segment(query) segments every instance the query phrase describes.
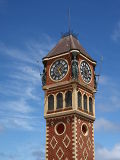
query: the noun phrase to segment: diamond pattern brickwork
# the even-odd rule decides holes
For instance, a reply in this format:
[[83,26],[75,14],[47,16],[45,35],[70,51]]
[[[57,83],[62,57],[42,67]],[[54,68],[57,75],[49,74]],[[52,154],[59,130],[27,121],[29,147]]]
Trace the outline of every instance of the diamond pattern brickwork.
[[86,148],[84,148],[83,152],[83,156],[84,160],[88,160],[88,153]]
[[66,135],[63,140],[63,143],[66,148],[68,148],[69,145],[71,140],[70,139],[68,135]]
[[91,149],[92,144],[90,138],[90,136],[87,141],[87,145],[89,150]]
[[51,140],[50,144],[53,149],[55,149],[56,146],[58,142],[57,141],[55,137],[53,136]]
[[61,160],[64,154],[64,153],[61,147],[60,146],[56,153],[57,156],[59,160]]
[[82,150],[84,142],[82,136],[80,135],[78,142],[79,145]]
[[[94,154],[93,150],[94,146],[93,139],[93,128],[92,130],[93,123],[90,121],[84,119],[79,116],[77,116],[77,153],[80,153],[77,155],[77,159],[80,160],[94,160]],[[82,127],[81,127],[84,122],[88,127],[89,128],[88,132],[88,135],[83,135],[82,132]]]

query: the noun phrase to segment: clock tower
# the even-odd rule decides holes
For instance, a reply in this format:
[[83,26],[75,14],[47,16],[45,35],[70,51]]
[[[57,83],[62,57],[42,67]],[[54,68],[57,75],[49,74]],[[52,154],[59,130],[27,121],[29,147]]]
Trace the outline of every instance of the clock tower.
[[95,118],[95,100],[96,84],[95,71],[96,61],[91,58],[90,56],[81,45],[78,40],[76,36],[72,34],[68,34],[63,36],[54,48],[49,52],[47,56],[43,58],[44,68],[42,78],[43,89],[45,93],[44,108],[44,116],[46,120],[46,160],[95,160],[94,149],[94,130],[93,125]]

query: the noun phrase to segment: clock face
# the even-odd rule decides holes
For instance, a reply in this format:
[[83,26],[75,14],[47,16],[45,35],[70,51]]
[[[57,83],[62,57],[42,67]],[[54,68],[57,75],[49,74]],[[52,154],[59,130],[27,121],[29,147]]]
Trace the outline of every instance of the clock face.
[[67,61],[63,59],[58,59],[60,60],[56,60],[52,65],[50,69],[50,75],[52,79],[56,81],[59,80],[63,79],[67,73],[68,71],[68,65]]
[[86,61],[82,61],[80,67],[80,71],[82,78],[84,82],[89,83],[91,80],[91,71],[90,67]]

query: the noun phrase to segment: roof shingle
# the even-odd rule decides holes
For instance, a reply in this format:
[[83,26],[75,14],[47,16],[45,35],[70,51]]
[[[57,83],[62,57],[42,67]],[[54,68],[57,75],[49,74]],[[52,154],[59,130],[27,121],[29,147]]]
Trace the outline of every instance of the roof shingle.
[[79,52],[88,58],[94,61],[90,56],[81,45],[76,37],[71,34],[70,35],[62,37],[58,43],[56,45],[47,55],[47,56],[44,57],[43,60],[46,58],[54,57],[55,56],[68,52],[72,50],[76,50],[81,51]]

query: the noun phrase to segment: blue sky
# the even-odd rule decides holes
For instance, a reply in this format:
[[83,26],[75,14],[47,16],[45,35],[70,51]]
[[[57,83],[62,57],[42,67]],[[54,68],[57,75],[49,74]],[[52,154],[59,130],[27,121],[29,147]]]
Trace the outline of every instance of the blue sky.
[[[119,63],[120,55],[120,0],[103,0],[99,1],[79,0],[74,1],[72,0],[61,1],[53,0],[52,1],[46,0],[42,1],[38,0],[0,0],[0,159],[5,160],[23,160],[27,159],[32,160],[44,160],[45,148],[45,121],[43,117],[44,105],[44,93],[41,87],[41,80],[39,74],[39,69],[42,73],[42,65],[41,60],[58,41],[63,33],[68,30],[68,9],[70,6],[71,12],[71,27],[75,33],[79,33],[78,38],[83,46],[93,58],[98,61],[97,69],[97,73],[100,68],[100,58],[103,56],[102,70],[100,80],[99,79],[98,91],[96,95],[96,110],[95,133],[95,148],[96,160],[120,160],[120,91],[119,93],[120,88],[119,84],[120,80],[120,61]],[[39,59],[39,65],[37,62]]]

